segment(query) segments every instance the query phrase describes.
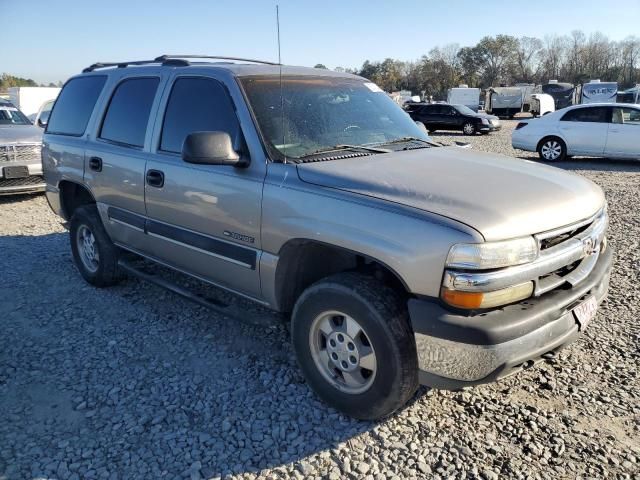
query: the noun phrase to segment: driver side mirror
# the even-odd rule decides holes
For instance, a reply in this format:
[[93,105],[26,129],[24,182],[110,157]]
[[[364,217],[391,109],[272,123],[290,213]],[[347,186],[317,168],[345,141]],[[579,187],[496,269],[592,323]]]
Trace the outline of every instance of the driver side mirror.
[[229,165],[237,167],[247,167],[248,161],[243,161],[233,147],[230,135],[226,132],[216,131],[203,131],[190,133],[184,141],[182,149],[182,159],[186,162],[196,164],[221,165]]
[[48,122],[47,119],[39,118],[38,117],[37,124],[38,126],[42,128],[46,128]]

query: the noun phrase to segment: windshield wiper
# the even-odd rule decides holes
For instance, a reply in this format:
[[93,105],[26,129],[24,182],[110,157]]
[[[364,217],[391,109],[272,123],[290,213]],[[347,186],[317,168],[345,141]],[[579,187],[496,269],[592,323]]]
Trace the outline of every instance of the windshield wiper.
[[362,150],[374,153],[389,153],[391,150],[374,147],[359,145],[338,144],[334,146],[323,148],[300,156],[297,158],[305,158],[310,156],[322,154],[334,151],[351,150]]
[[430,146],[440,146],[440,145],[432,141],[410,136],[405,136],[407,137],[402,137],[397,139],[379,143],[374,144],[377,146],[384,145],[391,145],[401,143],[406,143],[414,141],[423,143]]

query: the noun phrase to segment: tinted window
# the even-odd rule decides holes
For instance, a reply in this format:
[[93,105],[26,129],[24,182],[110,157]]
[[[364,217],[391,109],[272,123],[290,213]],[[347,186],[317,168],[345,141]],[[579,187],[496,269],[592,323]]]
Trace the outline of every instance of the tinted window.
[[612,123],[619,124],[623,124],[640,125],[640,110],[626,107],[616,107],[612,109]]
[[607,113],[608,107],[593,107],[591,108],[581,108],[572,110],[568,112],[562,117],[561,121],[586,122],[595,122],[606,123],[608,122]]
[[203,78],[180,78],[174,83],[166,109],[162,131],[160,148],[165,151],[172,152],[181,152],[184,140],[188,134],[199,131],[223,131],[229,133],[237,148],[240,135],[240,129],[232,102],[226,90],[219,81]]
[[430,106],[425,106],[422,113],[434,115],[435,114],[439,114],[441,113],[442,107],[438,105],[428,105]]
[[159,78],[138,78],[125,80],[118,85],[111,99],[104,118],[101,130],[100,137],[107,140],[139,147],[143,147],[150,112],[159,82]]
[[46,132],[56,134],[80,136],[84,133],[88,122],[97,100],[101,92],[106,80],[106,76],[87,76],[73,79],[68,82],[60,93],[50,117]]
[[453,107],[449,106],[444,106],[440,108],[442,108],[442,112],[441,113],[445,115],[457,115],[458,113]]

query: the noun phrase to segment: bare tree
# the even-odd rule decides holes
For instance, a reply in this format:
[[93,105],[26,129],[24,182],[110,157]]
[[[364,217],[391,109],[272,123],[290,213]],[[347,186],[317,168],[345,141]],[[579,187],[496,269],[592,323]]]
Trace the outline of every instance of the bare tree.
[[523,82],[532,82],[534,79],[534,74],[537,70],[540,54],[544,46],[539,38],[522,36],[518,41],[518,45],[515,54],[516,64],[518,69],[517,74],[518,79]]

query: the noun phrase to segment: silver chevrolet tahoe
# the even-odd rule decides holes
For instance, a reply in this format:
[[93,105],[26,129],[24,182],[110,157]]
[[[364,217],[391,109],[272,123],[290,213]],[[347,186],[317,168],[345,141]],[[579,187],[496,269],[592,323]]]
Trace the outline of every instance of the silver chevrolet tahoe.
[[[94,64],[67,82],[54,106],[44,137],[43,156],[47,198],[53,210],[68,222],[73,259],[85,281],[99,287],[115,284],[125,271],[152,280],[155,276],[136,268],[132,257],[171,268],[250,299],[279,312],[290,313],[292,342],[301,368],[311,388],[330,405],[357,418],[376,419],[399,409],[416,391],[419,384],[452,389],[490,382],[527,368],[575,340],[587,326],[607,292],[612,253],[606,242],[607,209],[602,190],[585,178],[536,163],[435,144],[420,127],[375,84],[354,75],[238,59],[163,55],[151,61]],[[164,286],[190,297],[189,292],[164,280]]]
[[46,186],[42,174],[41,152],[42,138],[42,130],[32,124],[24,114],[11,103],[0,99],[0,195],[42,192]]

